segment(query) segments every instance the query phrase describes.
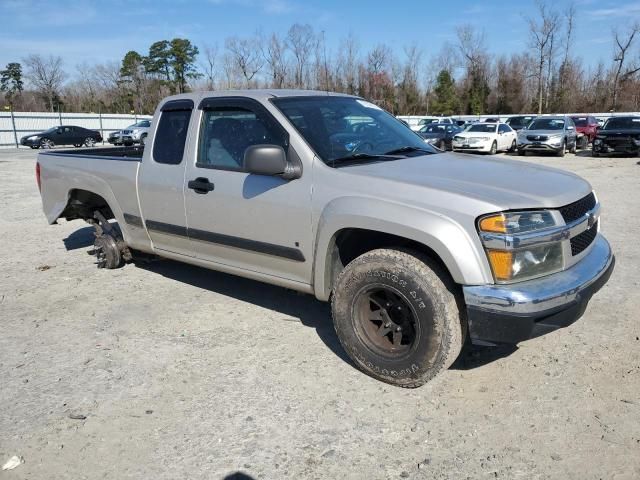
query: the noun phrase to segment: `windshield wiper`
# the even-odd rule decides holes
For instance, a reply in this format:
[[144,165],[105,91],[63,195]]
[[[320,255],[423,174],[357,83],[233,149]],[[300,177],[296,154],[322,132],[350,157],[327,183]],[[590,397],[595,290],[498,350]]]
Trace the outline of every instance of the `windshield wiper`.
[[348,156],[341,157],[331,160],[332,165],[339,163],[353,162],[361,160],[382,159],[397,159],[397,157],[389,158],[389,154],[378,154],[360,153],[356,153]]
[[389,155],[405,153],[417,151],[424,152],[428,154],[436,153],[428,149],[414,146],[404,146],[389,151],[384,154],[385,155]]

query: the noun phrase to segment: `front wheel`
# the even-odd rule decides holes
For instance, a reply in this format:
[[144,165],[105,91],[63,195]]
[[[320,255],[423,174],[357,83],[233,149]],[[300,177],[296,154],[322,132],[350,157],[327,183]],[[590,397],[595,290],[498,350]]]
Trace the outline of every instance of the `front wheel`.
[[87,137],[84,141],[84,145],[87,147],[91,148],[95,147],[96,142],[95,138],[91,137]]
[[556,155],[559,157],[564,157],[566,152],[566,146],[567,148],[566,141],[567,140],[563,141],[561,148],[556,152]]
[[513,140],[510,147],[509,152],[512,153],[516,151],[517,147],[517,145],[516,140]]
[[414,388],[422,385],[450,366],[459,354],[466,333],[454,294],[455,286],[447,273],[427,257],[409,251],[392,249],[379,249],[365,253],[348,264],[337,279],[332,298],[332,315],[335,329],[342,346],[360,370],[377,379],[401,387]]
[[146,139],[147,135],[142,135],[140,139],[140,145],[143,146],[145,145],[146,141]]
[[40,147],[44,149],[50,149],[54,147],[55,145],[53,141],[49,139],[45,138],[44,138],[40,140]]
[[490,155],[495,155],[497,152],[497,145],[496,141],[494,141],[491,146],[490,151]]

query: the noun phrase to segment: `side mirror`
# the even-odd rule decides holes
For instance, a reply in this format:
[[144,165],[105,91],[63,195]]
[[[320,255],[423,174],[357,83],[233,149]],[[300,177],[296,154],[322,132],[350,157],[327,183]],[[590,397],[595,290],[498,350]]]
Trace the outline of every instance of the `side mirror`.
[[274,176],[285,174],[289,167],[284,149],[280,146],[274,145],[252,145],[245,150],[243,162],[245,171],[253,174]]

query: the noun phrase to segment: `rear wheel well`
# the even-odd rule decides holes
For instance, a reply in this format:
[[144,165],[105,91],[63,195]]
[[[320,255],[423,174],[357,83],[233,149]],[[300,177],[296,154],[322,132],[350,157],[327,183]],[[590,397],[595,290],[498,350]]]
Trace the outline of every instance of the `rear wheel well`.
[[346,265],[361,255],[369,251],[382,248],[400,248],[417,252],[426,256],[438,265],[451,277],[448,268],[434,250],[419,242],[392,234],[372,230],[355,228],[347,228],[336,233],[330,249],[327,272],[328,290],[332,290],[337,277]]
[[89,191],[79,189],[75,189],[70,191],[67,205],[60,216],[67,220],[82,219],[89,220],[94,218],[94,214],[96,210],[101,212],[104,217],[108,220],[114,218],[113,212],[105,199],[99,195]]

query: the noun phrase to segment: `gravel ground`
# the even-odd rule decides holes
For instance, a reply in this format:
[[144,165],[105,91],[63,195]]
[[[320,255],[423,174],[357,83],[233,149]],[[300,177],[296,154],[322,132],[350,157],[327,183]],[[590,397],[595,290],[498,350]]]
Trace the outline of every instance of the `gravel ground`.
[[0,479],[104,478],[117,479],[328,478],[409,478],[640,479],[640,365],[639,286],[640,190],[638,158],[594,159],[587,155],[526,159],[576,172],[592,182],[603,205],[603,230],[617,254],[617,267],[609,283],[593,299],[584,317],[571,327],[511,348],[467,347],[452,368],[427,385],[415,390],[396,389],[357,372],[340,348],[332,328],[327,305],[290,291],[166,260],[112,271],[97,270],[88,252],[92,232],[80,220],[49,227],[43,216],[33,173],[35,151],[2,150],[0,162],[0,464],[17,454],[25,461],[12,471],[0,471]]

